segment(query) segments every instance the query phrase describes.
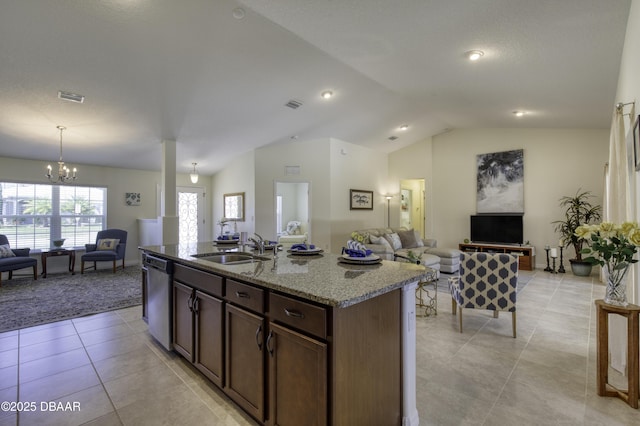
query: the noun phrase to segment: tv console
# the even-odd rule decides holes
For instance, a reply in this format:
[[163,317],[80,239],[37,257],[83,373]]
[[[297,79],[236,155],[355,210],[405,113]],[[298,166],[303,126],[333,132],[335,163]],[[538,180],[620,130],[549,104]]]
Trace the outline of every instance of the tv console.
[[466,252],[504,253],[518,255],[519,257],[519,269],[530,271],[534,270],[535,266],[535,247],[515,244],[511,245],[507,244],[477,243],[459,243],[459,250]]

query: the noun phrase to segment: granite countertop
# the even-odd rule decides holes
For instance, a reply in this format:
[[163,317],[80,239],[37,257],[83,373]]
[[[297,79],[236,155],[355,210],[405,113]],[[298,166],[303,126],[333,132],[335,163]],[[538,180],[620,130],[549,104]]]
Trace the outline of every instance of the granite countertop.
[[182,263],[186,265],[299,297],[333,307],[347,307],[407,285],[427,276],[433,271],[420,265],[401,262],[387,261],[374,265],[355,265],[338,262],[339,255],[327,253],[310,256],[291,255],[285,251],[280,251],[277,256],[277,260],[273,261],[273,251],[266,251],[264,256],[270,259],[248,263],[231,265],[220,264],[192,257],[193,254],[212,253],[220,251],[251,251],[246,247],[217,247],[210,243],[138,247],[140,250]]

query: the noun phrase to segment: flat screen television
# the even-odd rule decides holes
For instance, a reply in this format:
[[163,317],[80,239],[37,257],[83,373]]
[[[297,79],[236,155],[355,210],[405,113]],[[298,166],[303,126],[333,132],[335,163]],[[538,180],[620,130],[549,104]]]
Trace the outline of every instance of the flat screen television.
[[471,215],[470,220],[470,231],[471,241],[478,243],[492,243],[523,244],[523,219],[522,215],[483,215]]

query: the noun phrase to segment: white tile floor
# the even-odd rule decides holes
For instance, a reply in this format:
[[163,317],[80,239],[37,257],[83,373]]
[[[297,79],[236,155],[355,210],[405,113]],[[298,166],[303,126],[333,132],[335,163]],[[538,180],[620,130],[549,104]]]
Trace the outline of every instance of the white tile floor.
[[[450,299],[440,292],[438,315],[417,319],[417,399],[421,425],[635,425],[640,424],[640,410],[633,409],[619,399],[598,397],[595,392],[595,321],[593,300],[603,296],[605,290],[597,281],[565,275],[552,275],[538,271],[518,296],[518,339],[512,339],[510,314],[494,320],[489,312],[467,310],[464,314],[464,334],[458,332],[456,319],[450,312]],[[166,352],[151,339],[137,307],[0,334],[0,401],[36,402],[36,412],[0,412],[0,425],[175,425],[253,425],[252,421],[178,356]],[[41,410],[42,401],[80,403],[80,411],[54,412]]]

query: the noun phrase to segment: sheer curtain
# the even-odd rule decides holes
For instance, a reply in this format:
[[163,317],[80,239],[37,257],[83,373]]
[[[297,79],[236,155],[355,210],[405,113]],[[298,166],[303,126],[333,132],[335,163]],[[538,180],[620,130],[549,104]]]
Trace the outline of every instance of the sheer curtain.
[[[630,114],[624,114],[623,107],[616,107],[613,117],[610,134],[609,159],[605,181],[605,187],[603,197],[603,221],[618,223],[626,221],[634,221],[634,208],[632,195],[632,180],[634,165],[633,138],[629,138],[632,143],[628,143],[625,133],[624,117],[629,115],[631,123],[629,129],[633,129],[633,117],[635,117],[635,108],[632,103]],[[609,327],[609,347],[611,364],[612,368],[624,373],[626,368],[626,321],[618,315],[614,315],[610,318]],[[634,267],[626,278],[629,299],[633,301],[635,296],[633,287],[634,277]]]

